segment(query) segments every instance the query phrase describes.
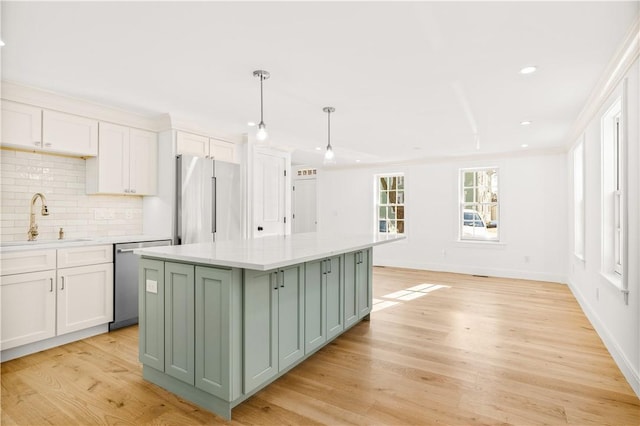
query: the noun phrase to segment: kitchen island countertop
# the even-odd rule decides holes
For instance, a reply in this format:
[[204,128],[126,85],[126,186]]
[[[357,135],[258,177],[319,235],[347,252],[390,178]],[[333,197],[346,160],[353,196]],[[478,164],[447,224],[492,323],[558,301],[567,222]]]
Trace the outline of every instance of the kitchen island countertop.
[[337,234],[311,233],[302,233],[283,236],[270,236],[252,239],[225,241],[213,243],[201,243],[172,246],[155,247],[138,249],[134,252],[140,256],[183,262],[226,267],[231,267],[265,271],[367,248],[378,245],[404,239],[404,235],[388,234],[343,235]]

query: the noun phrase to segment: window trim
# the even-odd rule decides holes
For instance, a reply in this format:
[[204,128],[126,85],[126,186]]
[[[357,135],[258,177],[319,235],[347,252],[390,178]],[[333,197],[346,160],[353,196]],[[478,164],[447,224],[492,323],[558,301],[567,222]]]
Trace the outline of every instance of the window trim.
[[[406,196],[407,192],[406,174],[403,172],[390,172],[388,173],[379,173],[374,175],[374,225],[374,233],[377,235],[401,235],[408,236],[408,228]],[[402,204],[396,203],[395,205],[403,207],[404,215],[403,221],[404,225],[402,233],[394,232],[386,232],[380,231],[379,226],[380,217],[379,216],[381,204],[380,201],[380,178],[394,177],[403,177],[403,188],[404,198]],[[387,207],[389,204],[385,204]],[[387,217],[385,220],[389,220]]]
[[[502,238],[501,223],[501,204],[502,192],[500,188],[501,184],[501,175],[500,166],[484,166],[459,168],[458,175],[458,205],[457,242],[461,243],[488,244],[492,245],[499,244],[505,244]],[[489,239],[480,237],[467,237],[463,238],[463,228],[464,224],[463,220],[464,210],[469,204],[496,205],[498,225],[496,238]],[[496,202],[480,202],[468,203],[464,201],[464,172],[472,172],[486,171],[488,170],[495,170],[497,176],[498,198]]]
[[[586,162],[585,149],[585,135],[583,134],[573,150],[573,186],[574,236],[573,253],[576,258],[583,262],[585,261],[586,252],[586,228],[585,181],[585,166]],[[581,217],[582,222],[579,230],[576,221],[579,213]],[[576,176],[576,164],[580,162],[580,176]],[[578,231],[581,235],[581,246],[578,251]],[[580,190],[581,200],[578,200],[578,187]],[[581,201],[580,205],[577,204]]]

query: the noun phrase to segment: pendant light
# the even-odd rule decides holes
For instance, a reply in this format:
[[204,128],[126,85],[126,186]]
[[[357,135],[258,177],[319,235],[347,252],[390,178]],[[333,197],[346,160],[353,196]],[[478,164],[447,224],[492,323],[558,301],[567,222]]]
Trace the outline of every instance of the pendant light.
[[267,136],[266,126],[263,120],[263,81],[270,77],[270,72],[263,70],[256,70],[252,73],[254,77],[260,77],[260,120],[257,131],[256,136],[256,140],[263,141],[267,139],[268,135]]
[[327,113],[328,119],[328,132],[327,136],[328,142],[325,153],[324,158],[324,164],[335,164],[335,156],[330,140],[330,114],[336,111],[334,107],[323,107],[323,111]]

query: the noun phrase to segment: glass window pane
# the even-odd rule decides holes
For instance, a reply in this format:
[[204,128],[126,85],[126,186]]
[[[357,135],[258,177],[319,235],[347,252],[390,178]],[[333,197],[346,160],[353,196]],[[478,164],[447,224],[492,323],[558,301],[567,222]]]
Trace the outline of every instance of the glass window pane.
[[387,178],[385,177],[380,177],[380,190],[386,190],[390,189],[388,187]]
[[380,204],[387,204],[388,202],[388,192],[384,191],[381,191],[380,194]]
[[388,210],[389,218],[390,219],[395,219],[396,217],[396,208],[398,208],[394,206],[390,206]]
[[404,191],[397,191],[397,204],[404,204]]
[[380,208],[379,206],[379,219],[385,219],[387,218],[386,213],[386,207],[381,206]]
[[393,190],[397,189],[397,180],[396,176],[388,178],[390,179],[390,189]]
[[396,221],[394,220],[389,220],[388,223],[388,232],[393,233],[395,233],[397,228],[396,227]]
[[403,176],[399,176],[398,178],[397,176],[397,188],[400,189],[404,189],[404,178]]
[[384,220],[380,220],[379,223],[379,232],[387,232],[387,222]]
[[404,219],[404,206],[398,206],[397,209],[397,218],[400,219]]
[[389,191],[389,204],[395,204],[396,202],[396,191]]
[[400,233],[404,233],[404,221],[398,220],[397,223],[397,232]]
[[464,202],[474,202],[474,189],[464,189]]
[[464,186],[466,187],[470,187],[474,186],[474,172],[464,172]]

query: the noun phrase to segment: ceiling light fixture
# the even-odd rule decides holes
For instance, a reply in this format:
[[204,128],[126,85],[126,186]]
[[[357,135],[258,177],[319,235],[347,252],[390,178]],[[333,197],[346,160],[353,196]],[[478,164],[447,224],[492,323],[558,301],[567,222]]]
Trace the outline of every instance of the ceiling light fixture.
[[520,70],[520,73],[525,75],[527,74],[531,74],[535,72],[536,72],[537,68],[536,66],[526,66]]
[[523,126],[527,126],[531,124],[532,124],[532,122],[528,120],[526,120],[519,123]]
[[530,145],[526,144],[522,144],[521,146],[522,148],[526,148]]
[[331,164],[335,163],[335,155],[332,148],[330,140],[330,114],[336,111],[334,107],[323,107],[323,111],[327,113],[328,121],[328,131],[327,138],[328,142],[325,153],[324,158],[324,164]]
[[263,120],[263,81],[269,78],[271,74],[267,71],[261,70],[256,70],[252,73],[254,77],[260,77],[260,121],[258,125],[258,129],[256,135],[257,140],[262,141],[266,140],[268,136],[266,129],[266,126]]

